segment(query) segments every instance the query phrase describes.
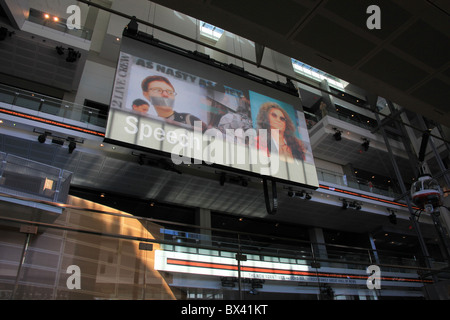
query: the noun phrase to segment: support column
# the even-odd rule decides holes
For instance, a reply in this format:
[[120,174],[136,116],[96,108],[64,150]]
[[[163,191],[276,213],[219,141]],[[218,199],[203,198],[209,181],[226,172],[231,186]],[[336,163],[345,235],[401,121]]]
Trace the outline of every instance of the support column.
[[[412,207],[411,199],[407,195],[405,197],[410,215],[410,220],[413,224],[421,249],[425,264],[427,268],[432,269],[432,265],[430,260],[429,253],[422,235],[419,224],[415,217],[414,211]],[[402,177],[399,169],[394,157],[391,146],[386,134],[384,127],[380,125],[380,130],[387,148],[389,157],[393,167],[399,184],[401,189],[402,193],[406,195],[408,194]],[[378,113],[374,112],[376,119],[379,125],[381,122],[380,117]],[[369,96],[366,101],[371,101],[375,96]],[[372,103],[371,105],[372,109],[374,106]]]
[[212,236],[211,229],[211,213],[209,209],[201,208],[197,208],[195,214],[195,223],[200,227],[199,230],[201,237],[200,243],[204,245],[211,245],[211,234]]
[[369,234],[369,239],[371,246],[372,252],[374,259],[373,263],[378,265],[380,262],[377,250],[374,239],[372,234]]
[[326,259],[328,258],[327,251],[325,244],[325,239],[323,234],[323,230],[320,228],[314,227],[309,229],[309,236],[310,240],[313,244],[314,256],[319,259]]
[[333,99],[333,97],[329,94],[326,92],[330,92],[330,88],[328,83],[325,79],[320,82],[320,88],[323,89],[322,94],[322,101],[320,106],[321,116],[322,118],[329,113],[335,113],[335,105]]

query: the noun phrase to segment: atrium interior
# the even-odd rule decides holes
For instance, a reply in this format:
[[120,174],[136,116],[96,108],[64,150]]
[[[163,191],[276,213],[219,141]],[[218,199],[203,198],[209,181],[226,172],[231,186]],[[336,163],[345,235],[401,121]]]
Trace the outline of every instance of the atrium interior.
[[[450,112],[450,35],[449,8],[435,0],[409,4],[376,0],[382,11],[381,29],[368,29],[370,1],[351,0],[345,8],[333,1],[285,0],[263,8],[256,1],[210,0],[133,1],[133,5],[120,0],[0,0],[0,300],[37,300],[94,299],[169,300],[450,300],[450,222],[448,192],[450,185]],[[191,157],[177,158],[168,151],[179,129],[172,119],[163,125],[156,106],[151,117],[121,109],[118,104],[137,92],[146,98],[143,82],[134,81],[133,75],[155,72],[168,78],[191,89],[157,88],[160,94],[176,95],[175,109],[186,99],[192,110],[208,110],[198,133],[184,122],[182,130],[201,134],[221,123],[224,113],[239,114],[230,102],[211,98],[211,87],[216,97],[248,97],[253,128],[259,125],[254,105],[263,96],[283,103],[284,119],[291,116],[304,148],[303,161],[281,162],[280,171],[262,174],[259,165],[208,161]],[[209,104],[195,106],[198,92],[206,92]],[[78,267],[80,279],[69,277],[72,266]]]

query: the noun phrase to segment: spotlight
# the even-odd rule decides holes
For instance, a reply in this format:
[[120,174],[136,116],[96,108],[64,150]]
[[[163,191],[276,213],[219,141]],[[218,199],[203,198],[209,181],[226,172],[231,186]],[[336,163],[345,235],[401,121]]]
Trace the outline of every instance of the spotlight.
[[77,51],[71,48],[68,48],[68,55],[66,59],[67,62],[74,62],[79,58],[81,57],[81,54]]
[[68,150],[69,154],[72,154],[75,149],[76,149],[76,145],[75,141],[70,141],[69,143]]
[[395,226],[397,223],[397,218],[394,212],[393,212],[389,215],[388,219],[389,218],[390,223],[394,224]]
[[362,143],[362,147],[364,148],[364,151],[368,151],[370,143],[371,142],[367,139],[365,138],[361,138],[365,141]]
[[127,33],[129,33],[131,35],[137,35],[138,31],[138,25],[136,21],[136,17],[134,15],[131,19],[131,20],[128,25],[127,25],[125,29],[126,29]]
[[288,192],[288,196],[291,197],[297,197],[303,199],[310,200],[311,198],[311,197],[305,190],[297,191],[289,190]]
[[304,191],[299,191],[301,192],[297,192],[294,194],[298,197],[303,198],[305,195]]
[[64,48],[62,46],[58,46],[57,45],[56,50],[59,55],[63,55],[64,53]]
[[361,210],[361,203],[360,203],[356,201],[347,201],[346,199],[342,199],[343,203],[342,204],[342,209],[346,209],[349,208],[359,210]]
[[333,128],[335,132],[333,136],[336,141],[339,141],[343,138],[341,137],[342,131],[338,130],[337,128]]
[[38,141],[41,143],[45,143],[47,136],[47,134],[42,134],[38,136]]

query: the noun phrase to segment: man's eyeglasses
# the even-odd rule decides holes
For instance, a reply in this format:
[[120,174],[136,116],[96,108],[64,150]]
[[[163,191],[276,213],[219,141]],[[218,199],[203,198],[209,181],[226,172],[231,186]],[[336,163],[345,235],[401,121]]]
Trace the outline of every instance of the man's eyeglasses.
[[164,92],[166,92],[167,95],[171,96],[175,96],[177,93],[175,91],[171,90],[170,89],[166,90],[159,88],[151,88],[147,91],[150,91],[154,93],[161,94]]
[[282,122],[286,122],[286,118],[282,116],[278,116],[276,113],[272,112],[270,114],[273,118],[277,119],[278,117]]

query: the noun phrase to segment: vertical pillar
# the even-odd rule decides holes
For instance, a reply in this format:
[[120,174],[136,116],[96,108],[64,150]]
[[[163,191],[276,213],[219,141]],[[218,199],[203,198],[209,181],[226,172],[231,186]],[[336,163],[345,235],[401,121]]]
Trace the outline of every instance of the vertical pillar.
[[201,208],[197,208],[195,214],[195,221],[197,226],[198,224],[199,228],[199,232],[201,236],[201,239],[200,243],[204,245],[210,245],[211,243],[211,213],[209,209]]
[[347,165],[342,166],[344,174],[346,175],[346,180],[348,180],[343,182],[348,186],[353,187],[351,188],[357,187],[353,184],[356,183],[357,178],[356,180],[355,170],[352,164],[351,163],[345,164]]
[[373,263],[378,264],[380,264],[380,262],[375,243],[374,239],[372,234],[369,234],[369,239],[371,246],[372,252],[374,259]]
[[313,244],[313,248],[315,257],[320,259],[324,259],[328,258],[327,251],[325,244],[325,239],[323,234],[323,230],[321,228],[313,227],[309,229],[309,236],[310,240]]
[[320,87],[322,90],[322,101],[325,105],[326,106],[320,105],[321,117],[322,117],[331,112],[335,114],[335,105],[333,99],[333,97],[327,92],[330,92],[330,88],[328,83],[325,79],[320,82]]
[[[410,215],[410,219],[414,226],[421,249],[426,267],[432,270],[432,266],[427,248],[421,232],[419,224],[415,217],[410,198],[406,195],[405,199],[407,203],[408,208]],[[393,167],[399,184],[403,195],[408,193],[407,192],[404,182],[397,164],[394,157],[391,146],[386,134],[384,127],[380,125],[380,130],[387,148],[389,157]],[[382,124],[378,113],[374,111],[378,124]],[[369,96],[366,101],[371,101],[375,96]],[[371,105],[373,108],[374,106],[372,103]]]

